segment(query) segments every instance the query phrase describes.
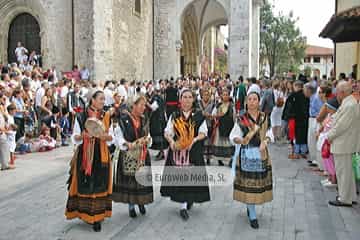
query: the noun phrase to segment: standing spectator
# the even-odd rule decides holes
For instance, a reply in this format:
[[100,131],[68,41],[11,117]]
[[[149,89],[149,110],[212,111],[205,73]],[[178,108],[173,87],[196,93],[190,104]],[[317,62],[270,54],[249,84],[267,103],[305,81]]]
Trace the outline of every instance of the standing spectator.
[[72,79],[73,79],[77,82],[81,80],[81,71],[80,73],[79,69],[77,65],[74,65],[72,71]]
[[87,66],[83,66],[83,67],[80,72],[81,76],[81,80],[89,81],[90,79],[90,74],[89,70],[85,67]]
[[35,65],[39,65],[39,57],[36,53],[36,51],[33,51],[30,53],[29,60],[30,65],[34,66]]
[[107,81],[105,84],[104,93],[105,97],[105,101],[104,110],[107,111],[110,109],[114,102],[113,95],[114,86],[112,82],[113,81]]
[[309,99],[306,98],[303,91],[303,81],[296,81],[294,84],[294,91],[288,98],[285,105],[285,109],[283,113],[283,119],[287,120],[289,125],[289,137],[291,141],[294,140],[294,153],[290,153],[289,156],[290,159],[300,159],[301,157],[306,158],[307,150],[308,152],[307,143],[308,117],[309,113]]
[[9,145],[10,157],[10,165],[15,165],[15,155],[16,143],[17,125],[15,124],[8,124],[6,133],[7,137],[8,147]]
[[275,141],[280,141],[281,137],[281,133],[282,119],[281,119],[284,107],[285,101],[285,93],[281,90],[280,86],[280,82],[281,81],[277,80],[273,82],[273,90],[275,105],[272,112],[270,117],[271,119],[272,130],[274,137]]
[[257,83],[257,79],[255,77],[251,77],[253,78],[250,78],[250,84],[251,84],[248,89],[247,94],[248,95],[250,93],[255,92],[259,94],[260,96],[261,94],[261,89],[259,85]]
[[236,111],[239,112],[244,109],[245,109],[245,102],[247,94],[246,89],[246,85],[245,87],[243,76],[240,76],[239,78],[239,82],[235,88],[233,92],[233,97],[235,101]]
[[14,166],[9,165],[8,163],[10,159],[10,153],[6,135],[6,120],[5,103],[3,95],[4,94],[0,92],[0,164],[1,170],[5,170],[14,169]]
[[51,88],[48,88],[45,92],[44,96],[42,97],[41,104],[41,109],[39,119],[40,123],[41,122],[48,117],[52,115],[52,110],[55,104],[54,103],[53,92]]
[[18,127],[18,129],[16,135],[16,141],[20,138],[24,136],[25,130],[25,114],[27,114],[27,112],[25,109],[25,104],[23,100],[23,95],[21,90],[19,89],[15,89],[13,93],[12,100],[16,107],[16,112],[14,116],[15,123]]
[[15,50],[15,54],[17,58],[18,63],[20,64],[22,62],[23,58],[23,54],[27,54],[28,52],[28,50],[24,47],[23,47],[21,42],[18,42],[17,44],[17,48]]
[[329,201],[329,205],[338,206],[351,207],[356,200],[356,186],[354,174],[352,166],[352,153],[359,151],[358,144],[353,144],[359,142],[360,130],[360,105],[356,98],[352,95],[352,88],[350,84],[344,81],[340,81],[337,86],[336,91],[338,100],[341,104],[340,107],[334,116],[334,124],[328,133],[328,139],[331,145],[331,152],[333,153],[338,184],[338,188],[339,196],[333,201]]
[[126,102],[128,98],[127,85],[127,80],[123,79],[120,80],[120,85],[118,86],[117,91],[121,97],[123,97]]
[[271,120],[270,116],[275,105],[275,99],[274,95],[273,90],[271,87],[271,83],[270,80],[263,80],[262,83],[264,89],[263,90],[263,95],[261,101],[260,107],[260,111],[265,113],[268,121],[268,126],[269,128],[271,127],[270,118]]
[[310,98],[309,107],[309,112],[308,135],[309,158],[309,160],[310,166],[315,167],[320,167],[321,170],[322,168],[321,161],[319,162],[320,159],[317,159],[316,154],[317,151],[316,146],[317,139],[316,135],[317,131],[319,128],[319,126],[316,120],[324,103],[323,102],[317,92],[317,86],[312,83],[309,83],[305,84],[305,91],[306,97]]

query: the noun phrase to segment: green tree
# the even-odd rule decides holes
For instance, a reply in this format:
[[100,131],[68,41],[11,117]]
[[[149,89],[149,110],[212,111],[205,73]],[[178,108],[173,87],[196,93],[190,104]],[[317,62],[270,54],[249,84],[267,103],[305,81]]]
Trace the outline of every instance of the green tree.
[[312,70],[311,67],[307,66],[308,67],[305,67],[304,71],[304,75],[307,77],[311,77]]
[[276,16],[274,13],[274,7],[267,0],[261,9],[261,14],[260,19],[261,23],[260,44],[260,62],[262,66],[268,64],[270,69],[270,76],[290,71],[297,73],[304,57],[305,57],[306,42],[306,38],[302,36],[300,30],[295,25],[298,19],[295,19],[292,12],[288,15],[284,15],[280,13]]

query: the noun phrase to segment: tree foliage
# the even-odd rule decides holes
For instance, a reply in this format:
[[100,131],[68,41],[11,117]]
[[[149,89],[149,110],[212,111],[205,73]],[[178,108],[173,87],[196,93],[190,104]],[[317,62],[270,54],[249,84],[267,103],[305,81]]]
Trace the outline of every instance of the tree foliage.
[[260,19],[261,23],[260,44],[260,62],[262,66],[269,64],[271,78],[275,75],[290,71],[295,73],[299,71],[299,68],[305,55],[306,43],[306,38],[302,36],[300,30],[295,25],[298,19],[294,18],[292,11],[287,16],[280,13],[277,15],[274,14],[274,7],[267,0],[261,9],[261,14]]

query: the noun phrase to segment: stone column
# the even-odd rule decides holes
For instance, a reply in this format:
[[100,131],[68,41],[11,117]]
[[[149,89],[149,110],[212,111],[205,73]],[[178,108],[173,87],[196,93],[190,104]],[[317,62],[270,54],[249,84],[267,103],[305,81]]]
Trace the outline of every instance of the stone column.
[[253,0],[252,19],[252,41],[251,62],[251,72],[253,76],[258,78],[259,76],[259,68],[260,50],[259,52],[260,44],[260,13],[261,1],[255,0],[254,2]]
[[216,29],[215,27],[211,27],[211,51],[210,49],[211,53],[211,66],[210,71],[213,72],[214,72],[215,68],[215,47],[216,47],[218,46],[215,46],[216,40]]
[[75,3],[75,60],[78,65],[84,65],[88,67],[91,72],[91,79],[97,82],[109,80],[113,80],[113,40],[112,17],[112,0],[76,0]]
[[113,80],[113,45],[112,8],[112,0],[94,0],[94,76],[96,81],[100,81]]
[[233,79],[237,79],[241,75],[245,77],[251,76],[251,38],[252,38],[250,21],[252,13],[252,0],[231,0],[231,5],[229,25],[229,37],[230,41],[229,48],[228,60],[229,64],[229,71]]
[[[74,38],[75,40],[75,47],[74,51],[75,57],[75,63],[81,66],[86,66],[90,70],[92,75],[94,74],[94,53],[93,49],[94,39],[94,30],[93,17],[94,13],[93,8],[94,10],[94,4],[93,0],[74,0],[74,15],[75,34]],[[93,79],[93,76],[90,78]]]
[[155,79],[168,78],[172,76],[177,77],[175,74],[180,72],[180,65],[179,63],[180,59],[181,37],[182,36],[178,36],[176,27],[177,21],[176,12],[177,6],[175,0],[155,0],[155,8],[154,10],[155,14],[154,25],[155,37],[154,41],[155,47],[155,63]]

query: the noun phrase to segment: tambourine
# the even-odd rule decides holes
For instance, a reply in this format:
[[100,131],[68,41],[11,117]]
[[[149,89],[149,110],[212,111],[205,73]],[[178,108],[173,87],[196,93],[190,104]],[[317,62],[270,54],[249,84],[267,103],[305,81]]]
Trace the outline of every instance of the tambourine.
[[103,122],[96,118],[88,118],[85,123],[85,128],[90,136],[97,138],[104,135],[106,131],[105,132],[105,128]]

